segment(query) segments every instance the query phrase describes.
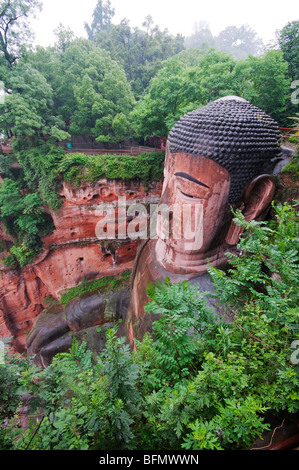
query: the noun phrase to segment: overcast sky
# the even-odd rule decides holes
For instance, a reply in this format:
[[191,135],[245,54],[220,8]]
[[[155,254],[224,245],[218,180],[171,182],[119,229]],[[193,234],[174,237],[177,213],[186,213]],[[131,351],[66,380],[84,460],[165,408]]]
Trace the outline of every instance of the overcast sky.
[[[238,27],[246,23],[257,32],[266,45],[275,38],[275,31],[281,28],[290,21],[299,20],[299,0],[249,0],[245,1],[237,0],[159,0],[111,0],[112,5],[115,9],[115,15],[112,22],[118,24],[123,17],[129,19],[131,26],[141,26],[145,18],[149,14],[153,17],[154,23],[173,34],[180,33],[186,36],[191,36],[195,22],[204,21],[208,22],[213,34],[216,35],[226,27],[234,25]],[[71,28],[78,37],[85,37],[84,22],[91,23],[93,11],[98,0],[43,0],[43,10],[34,21],[30,21],[35,34],[35,43],[44,46],[52,44],[54,39],[53,31],[60,23]]]

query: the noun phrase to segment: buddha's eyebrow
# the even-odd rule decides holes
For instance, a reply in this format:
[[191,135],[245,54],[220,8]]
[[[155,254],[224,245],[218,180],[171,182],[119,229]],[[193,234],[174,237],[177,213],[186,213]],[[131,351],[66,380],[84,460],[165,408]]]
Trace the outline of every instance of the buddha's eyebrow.
[[209,189],[209,186],[208,186],[201,182],[196,179],[190,175],[183,172],[178,172],[174,174],[176,175],[174,176],[179,176],[197,184],[204,187]]

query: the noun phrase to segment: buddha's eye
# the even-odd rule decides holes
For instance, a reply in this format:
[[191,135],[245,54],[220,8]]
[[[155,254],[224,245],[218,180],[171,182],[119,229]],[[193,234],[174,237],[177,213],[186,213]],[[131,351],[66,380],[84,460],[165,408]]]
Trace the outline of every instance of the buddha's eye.
[[191,195],[187,194],[180,190],[181,194],[182,194],[186,197],[194,199],[201,199],[201,198]]
[[208,186],[200,182],[191,176],[184,173],[176,173],[175,176],[177,176],[177,186],[180,192],[184,197],[196,200],[200,200],[205,199],[209,196],[210,189]]

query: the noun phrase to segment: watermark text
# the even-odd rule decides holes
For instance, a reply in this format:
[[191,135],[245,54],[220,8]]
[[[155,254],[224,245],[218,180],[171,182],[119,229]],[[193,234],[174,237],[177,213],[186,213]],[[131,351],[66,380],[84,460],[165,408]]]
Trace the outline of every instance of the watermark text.
[[294,340],[291,345],[291,349],[294,349],[294,351],[291,355],[291,357],[290,359],[292,364],[297,365],[299,364],[299,340]]
[[4,342],[0,340],[0,365],[4,365],[5,361],[5,347]]
[[150,204],[149,207],[139,203],[132,204],[127,206],[125,197],[118,197],[117,204],[105,203],[98,205],[95,214],[99,219],[96,225],[95,231],[96,237],[100,240],[123,240],[129,238],[132,240],[139,239],[144,240],[148,238],[154,239],[159,238],[163,240],[173,239],[178,240],[182,239],[194,249],[200,249],[203,242],[203,206],[201,202],[166,205],[168,204]]
[[4,82],[2,81],[0,81],[0,105],[3,105],[5,102],[5,93]]
[[291,100],[292,104],[296,105],[299,104],[299,80],[296,80],[291,83],[291,88],[296,90],[292,92],[291,96]]

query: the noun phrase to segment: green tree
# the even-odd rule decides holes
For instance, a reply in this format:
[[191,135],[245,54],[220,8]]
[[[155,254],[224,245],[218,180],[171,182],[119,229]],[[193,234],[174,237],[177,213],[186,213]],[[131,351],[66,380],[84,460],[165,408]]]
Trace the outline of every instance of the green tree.
[[[118,65],[116,61],[111,59],[110,54],[90,41],[82,39],[70,40],[69,31],[61,30],[62,36],[58,41],[55,48],[38,48],[35,53],[29,52],[26,58],[46,79],[53,91],[53,112],[62,117],[66,124],[70,124],[69,131],[77,135],[87,134],[94,138],[103,141],[109,141],[123,138],[125,134],[129,133],[129,123],[124,121],[124,115],[128,121],[128,115],[134,104],[134,98],[123,69]],[[116,123],[122,118],[122,130]],[[113,125],[114,120],[119,113],[120,115]]]
[[240,27],[233,26],[229,26],[220,33],[216,39],[216,47],[223,52],[231,53],[236,59],[245,59],[249,55],[259,56],[263,52],[264,48],[263,41],[258,37],[256,32],[250,28],[246,23]]
[[20,61],[10,73],[8,82],[10,88],[10,92],[6,99],[4,104],[0,106],[2,113],[0,119],[0,129],[5,132],[7,136],[14,136],[13,146],[15,150],[28,147],[32,147],[38,144],[43,136],[47,135],[51,135],[52,130],[63,129],[64,123],[60,118],[55,116],[52,88],[47,82],[43,75],[33,68],[30,64]]
[[280,122],[287,105],[287,101],[290,96],[290,80],[287,75],[288,65],[284,59],[281,51],[277,50],[268,50],[263,56],[259,57],[249,56],[247,60],[243,63],[244,66],[243,73],[246,83],[244,82],[243,96],[255,105],[259,107],[279,122]]
[[151,302],[145,306],[145,311],[149,313],[160,315],[160,319],[154,322],[153,327],[153,332],[155,339],[153,347],[157,354],[159,366],[149,378],[153,387],[163,384],[173,384],[182,379],[189,376],[196,367],[196,358],[198,351],[198,342],[199,336],[203,334],[206,325],[211,323],[214,316],[213,311],[209,309],[203,296],[199,295],[197,286],[189,286],[187,281],[173,285],[167,277],[164,283],[157,283],[155,287],[149,284],[147,291]]
[[[281,31],[278,32],[278,43],[283,54],[283,58],[288,64],[288,76],[292,82],[294,82],[299,79],[299,21],[293,21],[284,26]],[[286,105],[286,109],[282,116],[284,125],[287,127],[293,127],[293,122],[289,118],[295,115],[298,111],[298,105],[292,103],[291,97],[289,96]],[[289,95],[292,93],[292,89],[289,90]]]
[[113,133],[120,142],[122,142],[125,138],[129,136],[131,128],[131,125],[127,117],[122,112],[117,114],[114,118],[112,122],[112,129]]
[[[230,95],[239,94],[238,86],[233,73],[237,62],[230,54],[224,53],[215,49],[211,49],[199,57],[197,66],[190,69],[187,73],[187,83],[189,81],[200,85],[201,91],[200,99],[202,103],[206,104],[210,101],[214,100],[223,96]],[[188,95],[186,92],[186,99]]]
[[178,107],[184,83],[184,64],[174,57],[165,62],[163,67],[153,79],[146,94],[137,104],[131,115],[136,135],[144,137],[151,136],[167,136],[172,124],[176,121],[179,116]]
[[0,6],[0,60],[4,59],[8,67],[12,67],[20,56],[21,54],[21,49],[30,34],[30,30],[28,26],[28,17],[34,14],[37,10],[41,8],[41,4],[36,0],[2,0]]
[[65,121],[69,121],[76,108],[76,101],[74,95],[74,86],[81,81],[88,60],[89,54],[94,48],[93,44],[89,41],[84,39],[75,39],[71,41],[72,34],[68,29],[60,28],[57,32],[57,40],[54,47],[42,48],[44,47],[37,47],[35,52],[31,51],[26,51],[25,59],[30,65],[41,73],[51,87],[53,92],[53,97],[54,109],[58,116],[60,114]]
[[12,70],[17,64],[31,35],[31,31],[28,25],[28,18],[41,8],[40,3],[36,0],[4,0],[0,2],[0,79],[4,86],[5,94],[11,94],[11,86],[10,81]]
[[278,32],[278,42],[283,53],[283,57],[288,63],[288,71],[289,75],[292,80],[298,80],[299,74],[299,21],[292,21],[283,27],[281,31]]
[[152,18],[148,15],[143,24],[143,29],[135,27],[131,27],[129,20],[123,19],[119,25],[112,25],[109,34],[105,31],[95,37],[95,42],[110,53],[112,58],[122,65],[135,96],[138,99],[142,96],[150,81],[161,67],[163,61],[184,49],[184,41],[182,36],[178,35],[174,37],[169,34],[167,30],[161,31],[159,27],[154,24]]
[[145,95],[137,104],[131,116],[136,134],[143,137],[150,136],[167,136],[170,130],[177,120],[186,113],[205,105],[209,102],[227,95],[235,95],[243,97],[273,116],[276,120],[281,121],[289,94],[290,81],[287,77],[287,64],[283,58],[281,51],[271,50],[259,57],[250,56],[246,59],[238,61],[228,54],[212,48],[206,51],[201,49],[195,50],[191,48],[164,62],[162,68],[152,80]]
[[58,27],[54,30],[55,36],[56,34],[56,41],[55,45],[57,52],[63,54],[66,50],[71,44],[75,37],[74,33],[73,32],[70,28],[66,28],[60,23]]
[[76,109],[71,119],[70,132],[74,134],[90,134],[97,142],[107,142],[114,141],[118,138],[123,138],[124,127],[123,126],[119,135],[115,134],[121,129],[116,124],[121,120],[124,125],[124,116],[127,116],[132,109],[134,103],[134,99],[130,88],[127,82],[124,72],[115,61],[111,60],[109,54],[98,48],[97,48],[88,55],[82,75],[81,79],[74,87],[74,94],[76,105]]
[[11,253],[15,255],[20,265],[23,266],[29,262],[32,262],[34,258],[42,246],[40,237],[50,232],[53,228],[53,223],[51,218],[44,211],[41,199],[36,193],[30,193],[22,196],[19,183],[6,177],[0,187],[0,217],[9,234],[11,235],[15,242],[15,246],[11,249]]
[[109,32],[111,28],[111,21],[115,13],[114,7],[112,8],[110,0],[103,1],[99,0],[98,1],[93,13],[93,20],[91,24],[85,23],[85,28],[89,39],[91,40],[95,39],[96,35],[104,31]]
[[185,39],[185,44],[187,48],[191,48],[206,47],[206,48],[215,47],[215,39],[211,31],[210,27],[208,23],[204,21],[194,23],[194,30],[193,34]]
[[136,133],[144,137],[149,136],[167,136],[171,128],[182,115],[206,104],[210,101],[225,95],[238,94],[239,88],[233,73],[236,62],[231,56],[214,49],[195,55],[191,48],[188,53],[180,54],[164,62],[163,67],[157,74],[152,81],[145,96],[138,103],[132,115]]
[[12,355],[9,351],[12,338],[3,338],[4,351],[2,351],[3,355],[2,360],[4,361],[0,365],[0,435],[0,450],[13,450],[15,440],[22,434],[22,430],[8,427],[8,429],[3,426],[4,422],[12,419],[15,414],[16,414],[20,404],[21,396],[23,390],[22,385],[22,373],[26,371],[28,367],[27,361],[22,360],[19,355]]

